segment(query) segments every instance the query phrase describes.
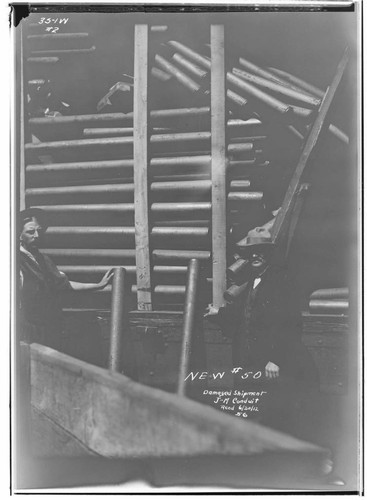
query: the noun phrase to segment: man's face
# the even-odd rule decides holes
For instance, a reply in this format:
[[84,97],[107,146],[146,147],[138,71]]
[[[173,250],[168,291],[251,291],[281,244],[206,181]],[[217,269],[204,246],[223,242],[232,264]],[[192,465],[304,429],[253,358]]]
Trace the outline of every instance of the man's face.
[[25,248],[30,249],[38,248],[40,240],[42,237],[45,231],[34,216],[32,219],[24,224],[22,232],[20,236],[21,242]]
[[252,252],[249,258],[249,259],[251,266],[257,273],[262,271],[263,270],[264,270],[268,263],[268,259],[265,253],[266,252],[264,252],[260,250],[257,250]]

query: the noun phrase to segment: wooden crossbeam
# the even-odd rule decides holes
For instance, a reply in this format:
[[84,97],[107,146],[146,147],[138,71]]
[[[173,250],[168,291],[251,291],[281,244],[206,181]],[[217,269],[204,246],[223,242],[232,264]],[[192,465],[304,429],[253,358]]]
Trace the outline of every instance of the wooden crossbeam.
[[271,233],[273,242],[277,244],[286,230],[288,215],[292,210],[295,197],[299,189],[303,173],[311,155],[319,139],[321,132],[327,124],[326,117],[342,77],[348,61],[348,50],[347,48],[339,64],[333,80],[326,92],[318,113],[310,132],[288,188],[280,210],[277,215]]
[[223,305],[223,294],[226,289],[226,219],[227,215],[226,206],[226,158],[225,135],[226,124],[225,109],[225,76],[224,53],[224,25],[211,25],[211,32],[211,147],[212,200],[212,244],[213,266],[213,303],[214,307],[219,307]]
[[134,134],[134,192],[135,214],[135,230],[137,293],[137,304],[138,310],[152,310],[150,261],[148,203],[148,120],[147,99],[148,77],[148,25],[135,25],[134,77],[134,116],[133,120]]

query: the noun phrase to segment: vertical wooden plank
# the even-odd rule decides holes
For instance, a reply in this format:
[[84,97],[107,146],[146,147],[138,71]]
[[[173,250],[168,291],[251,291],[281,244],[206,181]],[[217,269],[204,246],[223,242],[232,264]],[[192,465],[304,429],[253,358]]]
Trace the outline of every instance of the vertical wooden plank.
[[134,109],[133,113],[134,127],[134,187],[135,221],[136,268],[137,288],[137,304],[138,310],[152,310],[151,289],[151,278],[149,236],[148,201],[148,122],[147,99],[148,69],[148,25],[135,25],[134,78]]
[[224,53],[224,25],[211,25],[211,135],[212,139],[211,148],[212,201],[212,246],[213,268],[213,307],[219,307],[224,304],[223,294],[226,289],[226,172],[225,129],[225,76]]

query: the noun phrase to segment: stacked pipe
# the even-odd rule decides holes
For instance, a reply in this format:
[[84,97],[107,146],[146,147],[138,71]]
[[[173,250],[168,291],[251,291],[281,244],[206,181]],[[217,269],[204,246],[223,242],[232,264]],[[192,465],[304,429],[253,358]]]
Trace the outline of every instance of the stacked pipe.
[[[81,115],[30,117],[29,126],[33,139],[25,144],[26,166],[26,205],[41,207],[47,211],[50,221],[45,250],[72,279],[95,281],[111,266],[124,266],[134,292],[136,275],[134,208],[133,111]],[[209,78],[212,61],[182,43],[171,41],[166,44],[167,54],[155,53],[151,73],[158,86],[150,86],[149,92],[154,95],[162,94],[166,83],[177,86],[177,92],[187,88],[187,107],[172,109],[152,109],[149,114],[149,160],[148,169],[150,240],[155,297],[171,297],[182,309],[188,261],[193,258],[209,264],[211,257],[211,119]],[[275,165],[281,165],[284,171],[293,166],[292,160],[299,154],[308,125],[323,97],[274,75],[276,71],[263,70],[240,57],[239,66],[226,73],[227,87],[226,152],[228,227],[233,243],[244,237],[249,229],[264,222],[265,185]],[[210,285],[210,266],[201,265]],[[234,276],[241,267],[236,260],[234,267]],[[194,94],[198,103],[193,106],[190,99]],[[208,302],[210,302],[210,286],[208,286]]]
[[[239,61],[240,68],[233,68],[233,74],[245,82],[245,86],[255,87],[259,89],[264,89],[272,95],[281,97],[284,101],[288,102],[295,118],[299,120],[293,124],[295,130],[299,130],[302,135],[307,135],[307,127],[321,103],[324,96],[325,92],[313,85],[287,72],[273,68],[262,68],[240,56]],[[328,131],[341,141],[347,144],[349,143],[349,138],[344,132],[334,125],[330,123]],[[236,84],[240,86],[244,84],[237,81]]]
[[[251,118],[245,107],[246,101],[233,91],[228,91],[227,96],[236,105],[242,107],[240,115],[228,114],[226,130],[227,142],[227,167],[229,172],[227,186],[227,206],[230,225],[232,214],[242,213],[246,205],[248,211],[250,205],[258,207],[263,201],[263,192],[253,187],[249,178],[250,171],[254,169],[261,171],[270,164],[265,159],[261,149],[262,144],[266,138],[267,131],[262,122],[256,117]],[[155,66],[152,70],[152,74],[159,83],[159,89],[164,88],[162,83],[169,82],[171,86],[176,82],[177,87],[176,91],[180,92],[180,86],[188,89],[187,99],[190,103],[191,93],[197,98],[201,97],[200,106],[209,101],[208,77],[210,73],[210,66],[206,60],[192,61],[177,52],[173,54],[170,60],[158,53],[154,57]],[[203,127],[202,117],[190,126]],[[211,212],[203,223],[211,227]],[[175,218],[175,224],[183,224],[183,219]],[[206,200],[201,200],[203,211]],[[211,127],[208,119],[204,126]],[[208,181],[209,192],[211,196],[211,185]],[[192,190],[189,194],[191,199],[193,195]],[[172,126],[177,128],[177,122]]]
[[[71,32],[70,18],[63,16],[48,17],[30,16],[23,25],[23,29],[25,72],[25,87],[28,97],[28,112],[30,116],[37,116],[70,113],[70,105],[64,101],[58,90],[63,89],[62,74],[66,78],[81,62],[95,53],[96,49],[91,40],[91,36],[86,32]],[[33,17],[38,22],[33,22]]]
[[[247,112],[252,111],[254,116],[258,117],[267,126],[268,134],[272,134],[272,125],[275,123],[284,127],[300,140],[300,147],[308,133],[310,127],[324,96],[324,92],[316,87],[288,73],[272,68],[265,69],[240,56],[238,67],[234,67],[226,73],[226,78],[228,87],[227,94],[228,101],[236,102],[233,98],[232,89],[239,93],[241,98],[246,100]],[[172,61],[185,62],[184,67],[191,70],[186,58],[206,69],[210,68],[210,59],[193,50],[186,45],[176,41],[171,41],[167,44],[178,52],[173,55]],[[233,262],[228,269],[228,277],[233,286],[229,288],[226,294],[228,300],[232,300],[232,295],[237,293],[246,275],[246,263],[242,258]],[[329,127],[329,132],[342,142],[348,144],[349,137],[332,123]],[[165,63],[168,70],[174,77],[175,73],[169,64]],[[290,158],[288,150],[284,159],[285,163]],[[328,305],[319,303],[313,307],[325,307]],[[346,304],[337,303],[334,307],[344,307]],[[162,58],[156,57],[157,62],[162,65]],[[185,80],[175,77],[185,84]],[[191,73],[195,73],[194,68]]]
[[[49,251],[60,249],[57,258],[65,257],[61,247],[74,245],[76,250],[85,250],[84,257],[91,254],[94,265],[80,265],[70,264],[76,256],[71,249],[65,249],[68,257],[60,269],[76,280],[104,273],[110,263],[125,266],[132,279],[137,271],[133,262],[103,260],[108,256],[97,252],[107,246],[113,251],[122,246],[133,251],[134,241],[134,226],[132,136],[132,114],[114,113],[110,114],[75,116],[61,116],[53,118],[32,118],[30,124],[38,134],[50,126],[60,130],[73,126],[78,138],[69,137],[63,140],[29,143],[24,147],[31,162],[27,165],[28,183],[26,194],[29,204],[43,207],[58,225],[49,228],[48,235]],[[210,259],[210,214],[211,210],[210,151],[210,110],[208,106],[175,110],[157,110],[151,112],[151,183],[152,253],[154,262],[153,271],[156,282],[163,275],[168,293],[177,292],[183,293],[187,259],[196,256],[194,252],[201,252],[200,258]],[[246,119],[228,117],[227,125],[230,139],[228,146],[229,170],[233,172],[229,183],[228,202],[235,214],[244,202],[261,202],[262,191],[249,191],[251,184],[248,178],[243,178],[243,169],[268,165],[256,158],[255,140],[263,140],[266,132],[258,118]],[[41,159],[51,157],[52,163],[33,163],[37,157]],[[184,257],[182,250],[188,242],[189,246]],[[247,142],[241,142],[241,136],[250,137]],[[198,116],[201,126],[195,131]],[[157,290],[164,291],[158,283]],[[67,179],[67,185],[59,185]],[[96,152],[101,159],[96,161]],[[177,156],[165,156],[173,153]]]
[[[98,247],[110,246],[112,251],[121,245],[125,248],[134,246],[133,158],[83,161],[86,149],[96,146],[100,150],[106,144],[106,154],[111,154],[110,146],[115,144],[131,146],[132,136],[121,136],[121,127],[102,127],[107,124],[128,125],[124,129],[132,129],[132,114],[113,113],[98,115],[60,116],[52,118],[30,118],[30,127],[42,133],[42,128],[59,128],[74,124],[79,124],[79,132],[97,130],[102,139],[74,139],[26,144],[25,149],[30,161],[26,168],[28,183],[26,194],[29,204],[39,206],[46,210],[52,220],[63,226],[49,227],[48,240],[54,248],[49,248],[64,272],[76,279],[87,279],[91,274],[100,275],[107,269],[109,264],[124,265],[132,279],[136,270],[133,262],[127,263],[117,259],[104,261],[108,254],[98,253]],[[152,127],[151,144],[158,143],[163,149],[166,144],[181,144],[188,137],[192,140],[189,151],[172,156],[152,157],[149,164],[151,201],[150,210],[153,225],[151,233],[152,242],[153,272],[158,281],[163,276],[168,291],[183,293],[187,260],[193,258],[210,259],[210,219],[211,215],[210,144],[206,146],[207,150],[192,154],[192,143],[196,141],[210,141],[210,132],[176,132],[186,128],[188,123],[193,127],[199,116],[202,128],[210,126],[210,107],[180,109],[154,110],[150,113]],[[229,184],[228,201],[231,207],[237,208],[245,202],[256,203],[262,200],[262,191],[250,191],[251,184],[248,179],[234,178]],[[86,247],[91,240],[94,247],[90,254],[99,259],[92,264],[71,265],[78,255],[68,248],[66,263],[61,247],[64,241]],[[228,129],[258,132],[261,124],[259,120],[228,119]],[[228,160],[229,169],[258,168],[266,167],[266,163],[250,158]],[[34,163],[38,156],[46,154],[52,157],[60,151],[65,158],[65,150],[74,155],[71,162]],[[171,130],[175,127],[172,134],[154,134],[160,129]],[[243,154],[243,150],[234,143],[233,154]],[[88,252],[77,254],[87,259]],[[89,227],[91,217],[95,225]],[[127,225],[118,228],[122,222]]]
[[[71,278],[89,281],[103,274],[110,266],[124,265],[133,283],[135,272],[133,174],[133,158],[123,161],[109,161],[96,162],[80,161],[69,163],[32,163],[26,166],[28,185],[26,192],[27,205],[40,206],[48,212],[51,224],[47,232],[46,252],[52,256],[62,271],[66,272]],[[168,251],[168,259],[175,259],[171,265],[165,265],[165,252],[157,252],[158,263],[152,267],[158,281],[160,276],[175,273],[181,280],[185,280],[186,262],[189,257],[209,258],[210,253],[205,251],[182,254],[180,242],[189,234],[197,243],[199,250],[208,234],[208,228],[194,227],[191,232],[188,227],[152,227],[152,239],[163,239],[171,238],[176,239],[177,255],[175,249]],[[207,197],[208,180],[202,179],[194,187],[189,179],[179,186],[175,180],[164,183],[160,180],[151,184],[152,193],[163,194],[172,190],[178,195],[193,189]],[[162,214],[180,212],[192,214],[193,208],[206,215],[210,209],[210,202],[197,205],[170,203],[165,206],[156,202],[152,207],[152,214],[157,213],[159,218]],[[161,174],[177,173],[177,159],[162,157],[152,161],[151,168]],[[26,151],[34,160],[39,151],[48,153],[54,149],[68,148],[70,144],[56,140],[51,147],[46,143],[40,143],[39,150],[30,144],[25,147]],[[199,171],[208,169],[208,156],[203,155],[198,157],[182,157],[180,164]],[[156,291],[162,294],[184,294],[184,285],[169,286],[169,281],[167,286],[157,284]],[[48,119],[38,119],[38,126],[49,126]],[[54,121],[56,126],[66,117],[57,117]],[[78,152],[78,160],[84,159],[83,154]],[[68,185],[60,186],[60,182],[65,183],[67,178]],[[111,184],[106,183],[110,174]],[[115,177],[122,177],[117,183]]]
[[349,292],[348,288],[330,288],[328,289],[320,289],[316,290],[311,294],[309,302],[309,312],[312,314],[347,315],[349,308]]
[[[255,89],[239,80],[231,71],[226,73],[227,87],[226,91],[228,116],[226,131],[228,163],[227,174],[229,195],[227,205],[230,246],[243,237],[255,225],[262,224],[267,216],[262,178],[268,176],[272,168],[272,159],[277,158],[286,167],[292,163],[291,147],[298,152],[301,145],[300,134],[289,128],[291,108],[273,97]],[[154,77],[163,81],[174,80],[194,94],[201,94],[203,102],[207,99],[210,92],[208,78],[211,68],[211,60],[181,42],[169,41],[164,48],[166,55],[155,54],[155,62],[160,71],[166,72],[168,78],[164,78],[152,71]],[[238,146],[249,141],[253,144],[254,156],[246,163],[237,161],[231,154]],[[279,137],[278,146],[280,153],[275,154],[272,148],[272,136]],[[285,128],[283,136],[279,136],[279,120],[275,122],[278,117]],[[285,140],[290,145],[287,149],[283,147]],[[246,88],[250,87],[250,94]],[[229,255],[233,253],[230,248]]]
[[[308,132],[308,125],[312,121],[325,93],[320,89],[287,72],[273,68],[263,68],[240,56],[239,61],[239,67],[234,67],[225,74],[228,86],[226,98],[239,115],[245,111],[246,117],[262,115],[277,119],[277,123],[285,125],[301,141]],[[160,72],[166,72],[167,77],[173,77],[192,92],[208,93],[207,83],[203,83],[207,78],[211,65],[210,59],[178,41],[169,41],[168,45],[174,53],[170,61],[158,54],[154,57],[157,64],[160,68]],[[345,144],[349,142],[348,136],[332,123],[329,127],[329,131]],[[159,78],[159,74],[152,72],[155,77]]]

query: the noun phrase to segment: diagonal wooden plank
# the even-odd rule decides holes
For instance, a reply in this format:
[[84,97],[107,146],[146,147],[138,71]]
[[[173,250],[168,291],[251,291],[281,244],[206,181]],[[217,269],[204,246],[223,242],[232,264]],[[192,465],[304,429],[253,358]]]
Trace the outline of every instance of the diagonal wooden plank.
[[302,183],[297,193],[290,219],[286,248],[285,255],[285,259],[289,254],[293,238],[297,225],[300,216],[307,192],[309,190],[310,184],[306,183]]
[[272,242],[277,243],[285,229],[288,214],[292,209],[294,198],[299,188],[302,176],[311,154],[319,140],[320,134],[323,129],[327,124],[326,117],[342,77],[348,61],[348,48],[347,48],[338,66],[333,80],[326,92],[317,116],[310,132],[290,183],[280,210],[277,216],[271,232],[272,236]]

